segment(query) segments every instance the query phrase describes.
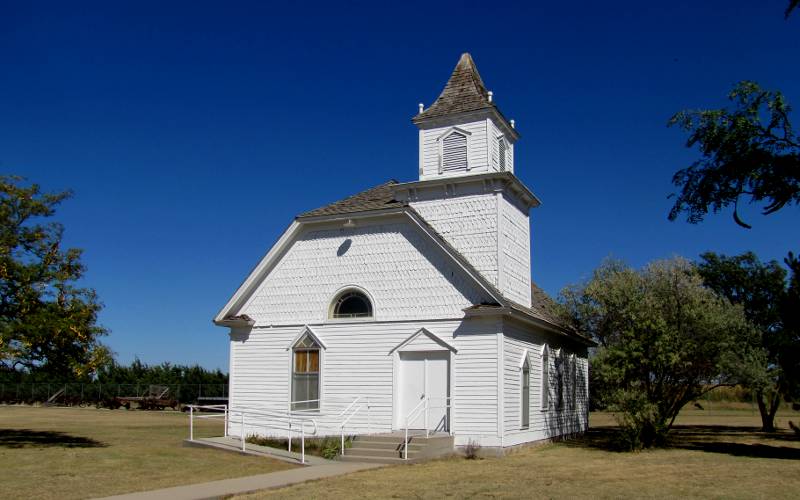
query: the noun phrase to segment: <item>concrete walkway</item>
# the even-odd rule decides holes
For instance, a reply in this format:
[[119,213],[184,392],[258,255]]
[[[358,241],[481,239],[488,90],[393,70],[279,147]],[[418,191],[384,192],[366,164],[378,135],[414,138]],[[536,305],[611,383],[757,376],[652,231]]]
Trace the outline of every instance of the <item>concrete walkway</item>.
[[334,462],[330,463],[303,467],[294,469],[239,478],[229,479],[127,494],[110,497],[108,499],[142,500],[188,500],[218,498],[230,495],[247,493],[259,490],[281,487],[312,480],[336,476],[367,469],[384,466],[380,464],[372,464],[349,462]]

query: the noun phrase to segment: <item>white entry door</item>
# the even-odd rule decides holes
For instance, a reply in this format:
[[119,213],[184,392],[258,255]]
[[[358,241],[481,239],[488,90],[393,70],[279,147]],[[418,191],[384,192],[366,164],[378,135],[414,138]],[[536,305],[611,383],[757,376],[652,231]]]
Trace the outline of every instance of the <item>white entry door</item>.
[[409,429],[427,429],[434,431],[446,431],[448,426],[447,414],[449,379],[449,353],[441,351],[430,351],[426,352],[400,352],[399,398],[397,428],[406,428],[406,418],[427,396],[428,400],[428,411],[420,410],[418,414],[409,420]]

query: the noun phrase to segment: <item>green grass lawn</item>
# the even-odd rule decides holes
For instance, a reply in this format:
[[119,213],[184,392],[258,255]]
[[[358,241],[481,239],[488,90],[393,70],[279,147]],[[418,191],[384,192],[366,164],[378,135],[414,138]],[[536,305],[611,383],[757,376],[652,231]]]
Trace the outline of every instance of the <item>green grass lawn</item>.
[[[800,489],[800,439],[788,429],[772,435],[758,433],[759,418],[749,405],[714,405],[701,410],[691,409],[680,414],[670,448],[634,453],[614,452],[609,446],[614,424],[611,414],[591,414],[591,431],[583,438],[561,443],[522,448],[505,457],[474,460],[454,458],[413,465],[387,467],[255,494],[252,498],[404,498],[477,497],[520,498],[611,497],[796,498]],[[182,447],[182,441],[187,435],[187,416],[174,412],[41,408],[0,406],[0,498],[87,498],[275,471],[294,467],[288,463],[208,449]],[[205,421],[197,423],[197,436],[221,435],[221,422]],[[800,423],[800,412],[781,411],[776,423],[786,429],[789,419]]]
[[[724,498],[797,498],[800,494],[800,441],[792,431],[784,430],[771,436],[758,432],[759,416],[746,405],[731,408],[720,405],[704,410],[686,410],[680,415],[670,448],[634,453],[610,451],[608,445],[614,421],[609,414],[594,414],[590,417],[592,429],[584,438],[560,443],[522,448],[505,457],[474,460],[453,458],[406,466],[386,467],[280,489],[260,492],[245,498],[442,498]],[[789,420],[800,421],[800,413],[787,410],[779,414],[778,423],[785,427]]]
[[[65,499],[94,497],[271,472],[295,467],[289,463],[209,449],[182,446],[182,441],[188,437],[188,416],[177,412],[159,412],[11,406],[0,406],[0,497],[7,498]],[[196,423],[196,437],[222,435],[223,427],[221,421],[205,420]]]

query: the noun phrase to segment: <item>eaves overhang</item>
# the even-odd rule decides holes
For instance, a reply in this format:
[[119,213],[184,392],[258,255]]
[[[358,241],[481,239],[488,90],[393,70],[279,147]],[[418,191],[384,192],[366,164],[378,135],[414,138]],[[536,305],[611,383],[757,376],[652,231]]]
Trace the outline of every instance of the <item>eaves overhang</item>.
[[496,306],[479,305],[467,307],[464,311],[466,318],[489,317],[495,317],[497,316],[511,318],[529,324],[579,343],[589,347],[594,347],[598,344],[587,337],[568,329],[537,317],[528,312],[519,309],[512,306]]

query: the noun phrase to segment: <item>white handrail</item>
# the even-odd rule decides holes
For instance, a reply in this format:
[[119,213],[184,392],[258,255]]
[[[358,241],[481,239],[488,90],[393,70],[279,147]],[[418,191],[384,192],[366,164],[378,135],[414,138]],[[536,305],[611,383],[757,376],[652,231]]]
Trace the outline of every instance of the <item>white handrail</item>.
[[[438,406],[431,406],[430,403],[431,398],[426,395],[406,416],[406,421],[403,454],[403,459],[407,461],[408,441],[408,436],[411,419],[417,417],[421,410],[425,410],[425,430],[426,438],[429,437],[430,433],[428,418],[430,408],[444,408],[448,410],[452,409],[451,396],[441,397],[432,399],[441,399],[446,401],[444,405]],[[449,433],[450,431],[450,412],[446,410],[445,415],[446,427]]]
[[[340,425],[341,445],[340,452],[341,450],[341,455],[345,455],[344,434],[344,429],[347,423],[360,411],[364,404],[360,404],[354,409],[350,415],[343,419],[342,423]],[[352,408],[358,403],[360,403],[363,398],[359,396],[346,408],[341,412],[339,416],[343,416]],[[371,427],[371,423],[369,421],[367,426]],[[367,399],[367,404],[369,407],[369,403]]]
[[[406,420],[404,444],[403,452],[404,454],[404,460],[407,460],[408,436],[409,429],[411,418],[418,416],[419,411],[423,408],[427,409],[428,398],[426,395],[407,415],[405,420]],[[427,426],[427,411],[426,413],[426,428]]]
[[[240,407],[236,409],[230,408],[226,405],[188,405],[190,416],[190,441],[194,441],[194,418],[202,419],[225,418],[225,437],[228,433],[227,429],[229,420],[237,413],[240,419],[240,438],[242,445],[242,451],[246,451],[246,440],[247,436],[246,429],[247,422],[246,417],[268,417],[271,421],[266,424],[250,421],[248,425],[258,427],[266,427],[287,431],[289,452],[291,449],[291,435],[299,427],[301,441],[301,463],[305,463],[305,434],[316,435],[318,430],[317,422],[313,419],[301,416],[293,415],[289,412],[281,412],[250,408]],[[201,415],[195,416],[195,410],[204,410],[223,411],[223,414],[207,415]]]

